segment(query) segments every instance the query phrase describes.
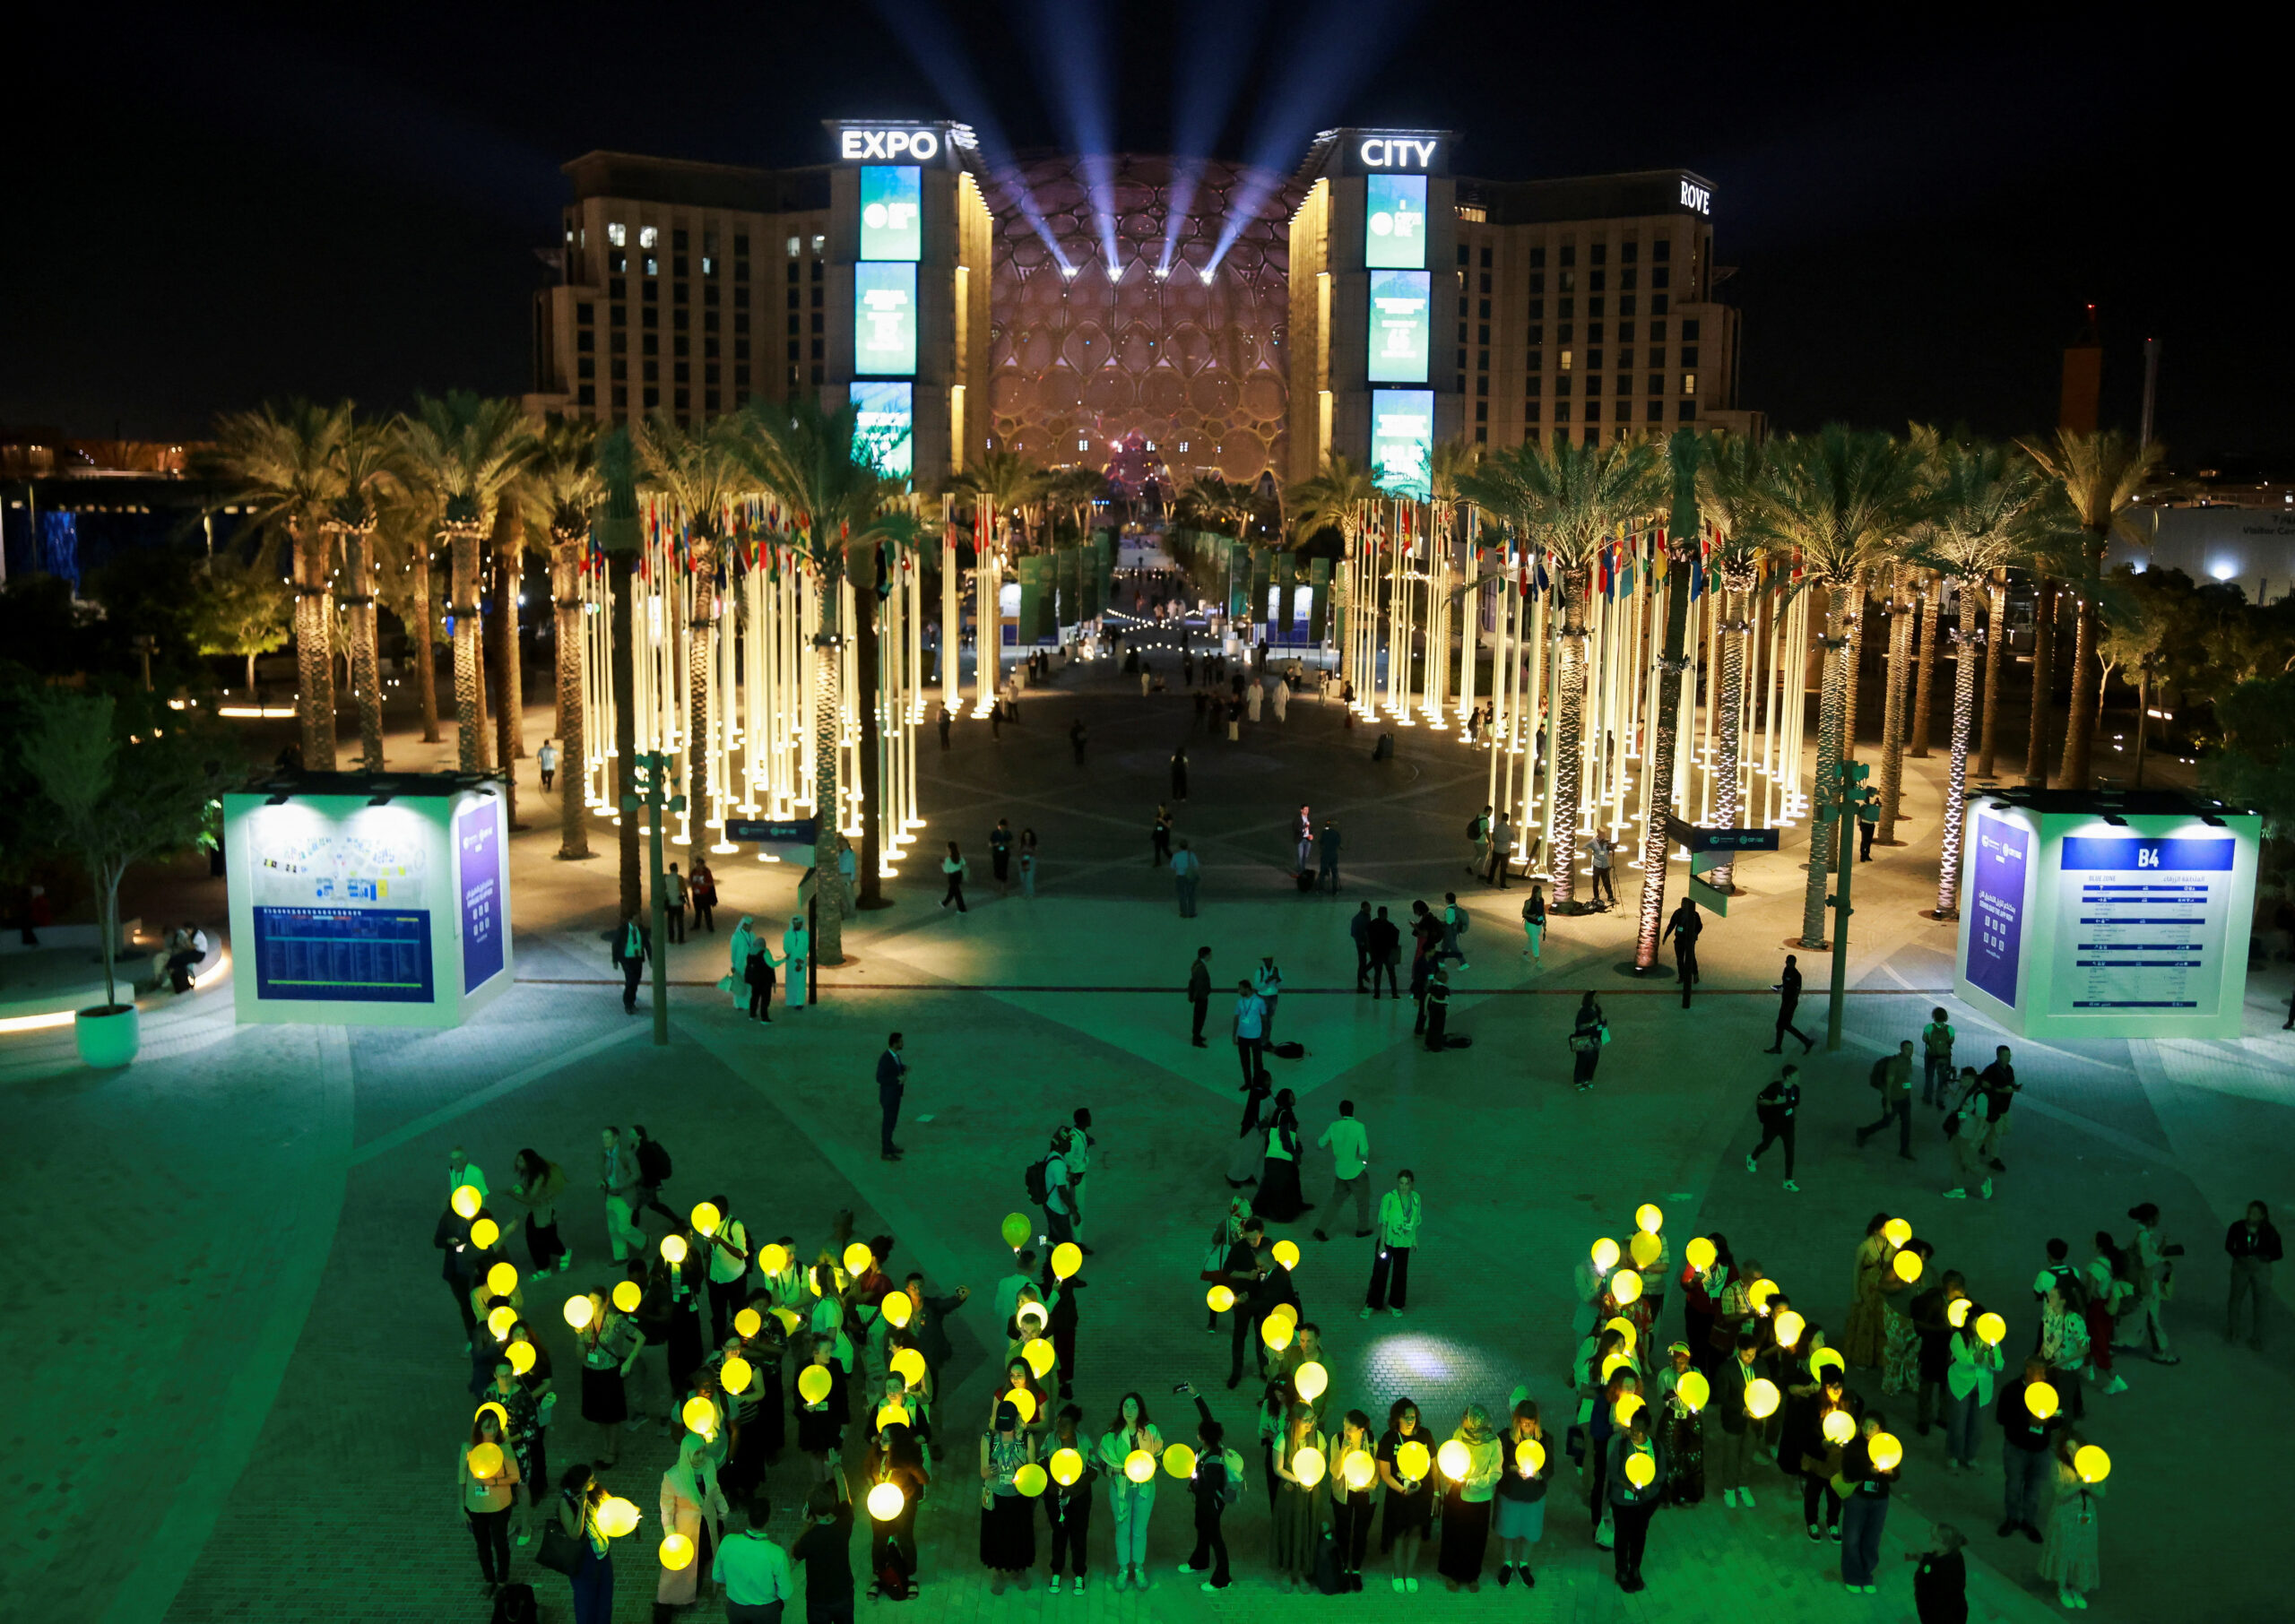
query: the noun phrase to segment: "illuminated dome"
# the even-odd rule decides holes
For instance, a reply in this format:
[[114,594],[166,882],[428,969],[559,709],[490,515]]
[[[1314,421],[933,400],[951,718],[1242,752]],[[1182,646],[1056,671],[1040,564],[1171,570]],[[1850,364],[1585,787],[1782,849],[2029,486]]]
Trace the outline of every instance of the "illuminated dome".
[[1064,156],[1027,160],[1017,169],[1060,251],[1057,257],[1016,199],[1000,198],[992,281],[991,429],[1002,445],[1042,464],[1108,466],[1131,435],[1153,448],[1146,458],[1181,480],[1200,469],[1246,480],[1280,467],[1287,398],[1288,221],[1300,195],[1291,184],[1256,177],[1272,187],[1205,281],[1231,206],[1244,192],[1251,173],[1236,164],[1205,163],[1162,275],[1174,164],[1167,157],[1122,156],[1112,160],[1116,266],[1111,273],[1082,161]]

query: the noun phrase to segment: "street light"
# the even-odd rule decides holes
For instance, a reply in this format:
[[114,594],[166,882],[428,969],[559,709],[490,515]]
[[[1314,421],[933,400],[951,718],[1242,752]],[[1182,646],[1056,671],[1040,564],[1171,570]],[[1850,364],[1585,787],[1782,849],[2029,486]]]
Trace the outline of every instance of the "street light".
[[1825,899],[1834,911],[1832,972],[1827,1028],[1829,1053],[1842,1048],[1848,953],[1848,921],[1853,911],[1850,901],[1855,824],[1878,822],[1879,796],[1864,783],[1870,768],[1865,764],[1844,760],[1837,763],[1837,777],[1831,784],[1821,780],[1814,786],[1812,816],[1819,823],[1840,823],[1835,840],[1838,891]]

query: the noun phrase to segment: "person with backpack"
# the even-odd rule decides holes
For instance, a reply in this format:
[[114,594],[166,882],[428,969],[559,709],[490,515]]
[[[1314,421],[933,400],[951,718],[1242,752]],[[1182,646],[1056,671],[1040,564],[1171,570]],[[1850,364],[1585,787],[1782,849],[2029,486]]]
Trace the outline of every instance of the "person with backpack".
[[1443,958],[1455,958],[1461,972],[1471,971],[1459,945],[1459,938],[1470,927],[1470,914],[1459,904],[1455,892],[1445,892],[1445,903],[1441,920],[1442,947],[1434,961],[1438,966]]
[[651,1211],[660,1214],[674,1227],[680,1227],[684,1221],[680,1215],[664,1205],[660,1198],[661,1191],[673,1174],[671,1155],[657,1143],[651,1139],[643,1125],[632,1124],[631,1131],[638,1175],[638,1201],[635,1211]]
[[1473,854],[1467,867],[1468,873],[1479,875],[1486,868],[1490,848],[1490,836],[1493,826],[1493,808],[1487,805],[1470,821],[1466,829],[1466,837],[1469,842]]
[[697,1236],[697,1244],[708,1248],[707,1277],[713,1343],[723,1343],[732,1317],[746,1303],[751,1251],[746,1226],[734,1214],[729,1196],[720,1193],[707,1198],[722,1215],[714,1230],[706,1236]]
[[1788,1064],[1777,1077],[1765,1085],[1756,1099],[1756,1115],[1763,1128],[1762,1137],[1745,1161],[1748,1173],[1757,1172],[1759,1160],[1772,1144],[1782,1143],[1785,1161],[1784,1190],[1797,1193],[1799,1186],[1794,1181],[1796,1119],[1801,1090],[1795,1080],[1798,1068]]
[[1980,1198],[1989,1199],[1992,1194],[1992,1179],[1984,1170],[1980,1149],[1989,1101],[1973,1067],[1962,1068],[1959,1101],[1947,1111],[1943,1131],[1948,1139],[1956,1182],[1943,1194],[1946,1199],[1966,1199],[1970,1184],[1980,1182]]
[[1030,1164],[1025,1175],[1028,1198],[1044,1212],[1047,1238],[1053,1248],[1074,1240],[1079,1214],[1065,1158],[1067,1129],[1055,1130],[1044,1154]]
[[1944,1008],[1933,1007],[1929,1024],[1923,1028],[1920,1040],[1923,1067],[1922,1104],[1944,1109],[1947,1104],[1947,1091],[1953,1076],[1953,1052],[1955,1033]]
[[1177,1390],[1192,1398],[1199,1414],[1197,1458],[1190,1481],[1197,1539],[1193,1553],[1178,1567],[1183,1576],[1210,1575],[1199,1586],[1206,1594],[1225,1590],[1231,1583],[1230,1565],[1222,1524],[1225,1510],[1241,1499],[1243,1489],[1242,1457],[1225,1447],[1225,1429],[1213,1416],[1191,1382],[1182,1382]]
[[1572,1057],[1572,1082],[1579,1093],[1592,1089],[1602,1049],[1608,1036],[1606,1020],[1594,991],[1589,989],[1583,994],[1568,1041]]
[[1899,1129],[1901,1159],[1914,1160],[1910,1149],[1911,1075],[1914,1046],[1911,1040],[1903,1040],[1896,1055],[1882,1057],[1875,1062],[1867,1082],[1879,1093],[1881,1113],[1875,1122],[1856,1129],[1856,1144],[1860,1150],[1875,1134],[1884,1131],[1893,1119]]

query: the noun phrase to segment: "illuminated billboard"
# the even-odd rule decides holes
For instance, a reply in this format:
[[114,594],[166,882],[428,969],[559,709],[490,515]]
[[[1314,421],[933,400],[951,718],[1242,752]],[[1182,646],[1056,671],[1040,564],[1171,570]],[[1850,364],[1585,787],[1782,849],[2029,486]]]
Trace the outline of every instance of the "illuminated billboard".
[[1427,179],[1424,175],[1373,174],[1365,182],[1364,263],[1370,269],[1426,269]]
[[1367,376],[1371,383],[1424,383],[1428,379],[1429,343],[1430,272],[1424,271],[1390,270],[1372,272],[1369,280],[1369,330]]
[[1430,389],[1380,389],[1372,391],[1371,462],[1374,479],[1383,490],[1424,500],[1431,499],[1431,455],[1433,440],[1433,392]]
[[863,454],[885,476],[905,479],[914,475],[914,385],[905,382],[857,382],[852,386],[851,398],[855,410],[854,448]]
[[917,269],[913,263],[862,263],[854,265],[855,374],[863,376],[907,376],[915,373],[917,352]]
[[864,261],[918,261],[922,253],[921,207],[921,168],[917,166],[867,166],[859,170],[860,230],[859,258]]

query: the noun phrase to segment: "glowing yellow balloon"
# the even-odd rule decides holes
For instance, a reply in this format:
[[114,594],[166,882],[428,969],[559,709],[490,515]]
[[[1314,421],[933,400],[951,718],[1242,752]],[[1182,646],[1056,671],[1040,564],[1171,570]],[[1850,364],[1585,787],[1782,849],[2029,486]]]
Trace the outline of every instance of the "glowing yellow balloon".
[[1414,1481],[1426,1478],[1432,1463],[1428,1448],[1423,1441],[1414,1438],[1400,1445],[1396,1455],[1396,1465],[1401,1476]]
[[704,1435],[714,1433],[718,1424],[718,1413],[715,1406],[707,1397],[697,1395],[687,1400],[680,1410],[681,1420],[688,1430]]
[[771,1311],[783,1328],[784,1335],[794,1335],[801,1323],[801,1317],[794,1309],[785,1306],[776,1306]]
[[465,1458],[472,1478],[482,1481],[496,1477],[503,1469],[504,1455],[500,1447],[490,1442],[483,1442],[470,1448]]
[[1857,1423],[1848,1412],[1840,1410],[1827,1412],[1821,1423],[1821,1430],[1826,1441],[1836,1446],[1845,1446],[1856,1436]]
[[1377,1470],[1375,1459],[1368,1451],[1357,1448],[1347,1453],[1341,1463],[1341,1476],[1350,1491],[1361,1492],[1368,1490],[1376,1479]]
[[1788,1309],[1775,1316],[1774,1335],[1779,1346],[1788,1349],[1797,1346],[1806,1328],[1806,1318],[1797,1311]]
[[1082,1456],[1075,1448],[1063,1447],[1054,1451],[1048,1463],[1048,1468],[1052,1480],[1062,1487],[1072,1486],[1081,1476],[1084,1467]]
[[1744,1400],[1747,1413],[1757,1420],[1765,1419],[1777,1409],[1780,1398],[1776,1386],[1765,1378],[1757,1378],[1746,1385]]
[[1643,1233],[1656,1235],[1662,1227],[1663,1216],[1661,1210],[1656,1205],[1646,1203],[1638,1207],[1635,1216],[1637,1227]]
[[895,1352],[888,1361],[890,1369],[900,1376],[906,1386],[912,1388],[921,1386],[926,1376],[926,1365],[922,1352],[910,1346]]
[[2083,1482],[2091,1484],[2102,1481],[2108,1477],[2111,1469],[2110,1458],[2105,1450],[2096,1445],[2084,1445],[2075,1451],[2073,1463],[2075,1473]]
[[1899,1217],[1890,1219],[1883,1225],[1882,1233],[1891,1245],[1899,1248],[1904,1247],[1912,1236],[1912,1227],[1908,1220]]
[[879,1306],[879,1310],[886,1322],[896,1328],[907,1326],[914,1316],[914,1305],[911,1298],[904,1291],[888,1292]]
[[1645,1270],[1654,1266],[1662,1252],[1662,1244],[1655,1234],[1638,1232],[1628,1242],[1628,1251],[1636,1268]]
[[1156,1458],[1143,1449],[1133,1449],[1127,1455],[1124,1468],[1126,1478],[1134,1484],[1145,1484],[1154,1476],[1156,1464]]
[[497,1297],[508,1297],[515,1291],[519,1283],[519,1273],[515,1266],[506,1261],[495,1263],[489,1270],[485,1283],[489,1293]]
[[1712,1267],[1718,1257],[1718,1249],[1710,1239],[1701,1236],[1691,1240],[1684,1248],[1685,1260],[1701,1273]]
[[1710,1400],[1710,1384],[1702,1373],[1693,1369],[1684,1373],[1679,1378],[1675,1389],[1685,1407],[1693,1413],[1702,1411]]
[[476,1248],[484,1251],[493,1248],[501,1237],[498,1224],[493,1219],[481,1217],[473,1222],[471,1231],[471,1242]]
[[758,1253],[758,1264],[761,1270],[767,1274],[779,1274],[787,1271],[791,1265],[791,1255],[786,1248],[777,1244],[768,1244]]
[[[1166,1473],[1174,1478],[1184,1479],[1191,1475],[1197,1462],[1196,1455],[1191,1447],[1182,1443],[1166,1447],[1162,1458],[1162,1464]],[[1145,1453],[1135,1451],[1133,1458],[1138,1458]],[[1145,1478],[1137,1478],[1133,1481],[1145,1481]]]
[[875,1261],[873,1253],[865,1243],[856,1241],[849,1244],[843,1255],[843,1265],[848,1274],[856,1277],[865,1274],[872,1268]]
[[614,1285],[611,1300],[617,1310],[625,1314],[636,1312],[643,1299],[643,1289],[636,1281],[625,1280]]
[[737,1311],[733,1323],[737,1334],[745,1340],[756,1337],[762,1329],[762,1317],[755,1309],[744,1308]]
[[643,1516],[636,1504],[619,1497],[608,1496],[599,1505],[595,1519],[601,1531],[610,1538],[620,1538],[635,1531]]
[[1845,1359],[1839,1350],[1828,1347],[1819,1349],[1809,1357],[1810,1370],[1823,1381],[1823,1372],[1829,1368],[1845,1372]]
[[1295,1304],[1286,1301],[1277,1303],[1269,1310],[1270,1317],[1277,1317],[1286,1319],[1295,1326],[1299,1317],[1299,1309]]
[[1546,1452],[1542,1443],[1535,1438],[1519,1440],[1512,1454],[1516,1468],[1524,1476],[1534,1476],[1542,1472],[1546,1461]]
[[1609,1355],[1603,1361],[1600,1369],[1600,1378],[1606,1386],[1618,1370],[1634,1371],[1636,1368],[1632,1359],[1628,1353],[1619,1352]]
[[2046,1381],[2034,1381],[2026,1386],[2023,1397],[2025,1407],[2036,1419],[2046,1421],[2056,1413],[2059,1407],[2060,1401],[2055,1387]]
[[681,1265],[688,1254],[688,1246],[681,1235],[672,1233],[663,1237],[658,1246],[663,1258],[673,1266]]
[[1312,1490],[1322,1481],[1328,1469],[1326,1458],[1321,1450],[1309,1447],[1299,1450],[1293,1457],[1291,1469],[1303,1488]]
[[1631,1350],[1638,1345],[1639,1327],[1629,1318],[1620,1315],[1605,1323],[1602,1328],[1605,1332],[1615,1331],[1622,1336],[1626,1349]]
[[474,1422],[480,1418],[491,1414],[495,1419],[498,1428],[507,1433],[508,1426],[508,1420],[505,1407],[498,1402],[489,1401],[480,1405],[473,1414]]
[[577,1295],[567,1300],[563,1311],[564,1317],[570,1327],[578,1332],[586,1329],[591,1323],[595,1308],[587,1295]]
[[1016,1250],[1025,1246],[1032,1232],[1032,1225],[1026,1215],[1018,1213],[1006,1215],[1000,1225],[1000,1235],[1007,1246]]
[[1621,1307],[1629,1306],[1639,1300],[1642,1294],[1643,1283],[1639,1273],[1632,1270],[1620,1270],[1610,1278],[1609,1288],[1614,1298]]
[[1275,1260],[1286,1270],[1295,1269],[1301,1258],[1301,1253],[1295,1242],[1286,1239],[1275,1242],[1271,1248],[1271,1253]]
[[723,1222],[723,1214],[714,1204],[706,1201],[696,1205],[690,1214],[691,1227],[698,1233],[706,1237],[713,1235]]
[[913,1421],[906,1406],[898,1403],[888,1403],[879,1407],[875,1418],[875,1430],[881,1432],[887,1428],[893,1425],[912,1426]]
[[1920,1254],[1909,1250],[1901,1250],[1895,1255],[1892,1264],[1892,1270],[1898,1278],[1908,1283],[1915,1283],[1920,1278],[1924,1266]]
[[1026,1301],[1018,1305],[1015,1317],[1022,1326],[1033,1334],[1041,1332],[1048,1323],[1049,1312],[1040,1301]]
[[1018,1412],[1022,1426],[1033,1422],[1037,1408],[1037,1404],[1034,1394],[1026,1388],[1010,1388],[998,1395],[1001,1401],[1011,1404]]
[[753,1369],[747,1361],[737,1355],[726,1357],[721,1368],[720,1378],[721,1385],[727,1393],[737,1395],[746,1391],[754,1378]]
[[537,1355],[533,1344],[524,1341],[509,1343],[506,1355],[515,1375],[524,1376],[531,1370],[536,1362]]
[[1471,1452],[1462,1441],[1453,1438],[1443,1443],[1436,1452],[1436,1463],[1445,1477],[1456,1481],[1462,1480],[1471,1467]]
[[1645,1401],[1637,1394],[1629,1393],[1621,1395],[1613,1405],[1613,1423],[1621,1431],[1630,1425],[1635,1417],[1645,1406]]
[[866,1497],[866,1507],[871,1517],[878,1522],[888,1522],[897,1518],[903,1510],[905,1500],[903,1491],[897,1483],[888,1481],[879,1483],[871,1488]]
[[1655,1479],[1655,1464],[1649,1456],[1636,1450],[1628,1456],[1624,1463],[1624,1474],[1631,1484],[1637,1490],[1647,1488]]
[[1271,1348],[1279,1350],[1288,1345],[1293,1339],[1295,1330],[1295,1320],[1271,1312],[1261,1324],[1260,1334],[1263,1342]]
[[1972,1306],[1970,1300],[1964,1298],[1955,1298],[1946,1307],[1946,1316],[1949,1326],[1955,1330],[1962,1328],[1966,1323]]
[[1903,1449],[1901,1442],[1893,1436],[1884,1431],[1875,1433],[1867,1442],[1868,1457],[1875,1471],[1892,1471],[1901,1464],[1903,1457]]
[[1035,1377],[1040,1379],[1046,1376],[1057,1363],[1057,1356],[1051,1343],[1045,1339],[1040,1337],[1029,1340],[1021,1349],[1021,1356]]
[[1082,1254],[1080,1247],[1073,1242],[1064,1242],[1054,1248],[1051,1259],[1052,1268],[1055,1278],[1064,1281],[1078,1274],[1082,1265]]
[[483,1196],[474,1185],[463,1184],[452,1192],[451,1205],[456,1214],[466,1221],[474,1220],[483,1205]]
[[1232,1309],[1235,1301],[1235,1295],[1230,1288],[1223,1284],[1214,1284],[1207,1293],[1207,1303],[1211,1312],[1216,1313],[1225,1312]]
[[497,1342],[507,1341],[511,1326],[515,1324],[517,1317],[516,1309],[504,1303],[489,1310],[486,1323],[488,1330]]
[[1979,1339],[1987,1344],[1996,1345],[2005,1339],[2006,1327],[2004,1318],[1996,1313],[1988,1312],[1978,1317],[1976,1327]]
[[804,1401],[810,1404],[819,1404],[827,1399],[833,1385],[829,1371],[821,1365],[809,1365],[801,1372],[798,1381],[798,1390]]
[[1591,1250],[1591,1259],[1598,1271],[1606,1274],[1617,1266],[1621,1254],[1617,1242],[1608,1238],[1602,1238],[1594,1242]]
[[1019,1467],[1015,1475],[1015,1487],[1023,1497],[1032,1498],[1040,1497],[1049,1485],[1048,1473],[1044,1466],[1032,1461]]
[[1780,1289],[1773,1280],[1763,1278],[1754,1282],[1747,1289],[1747,1301],[1758,1313],[1766,1313],[1768,1301]]
[[697,1554],[693,1540],[682,1533],[671,1533],[664,1537],[659,1547],[659,1560],[663,1568],[671,1571],[681,1571],[693,1562]]
[[1328,1388],[1328,1371],[1321,1362],[1310,1361],[1302,1363],[1293,1374],[1293,1385],[1300,1399],[1311,1403],[1321,1395]]

